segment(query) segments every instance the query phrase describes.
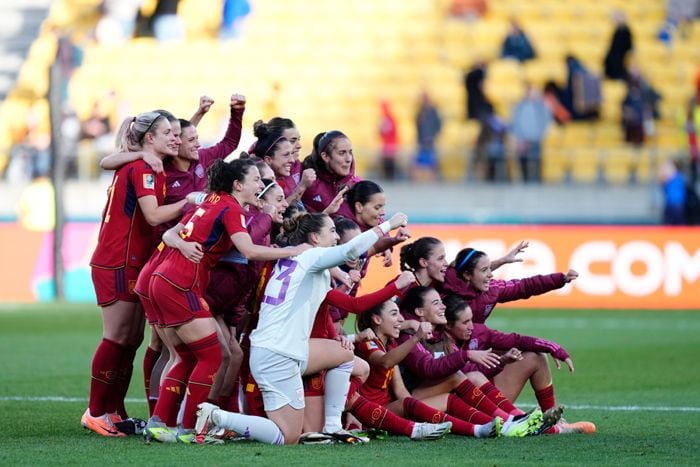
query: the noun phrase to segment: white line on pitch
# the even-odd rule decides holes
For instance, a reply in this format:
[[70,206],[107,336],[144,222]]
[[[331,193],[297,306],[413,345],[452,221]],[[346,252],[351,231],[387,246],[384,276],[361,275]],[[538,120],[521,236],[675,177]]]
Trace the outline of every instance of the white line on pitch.
[[[700,412],[700,407],[692,407],[652,406],[605,406],[582,404],[565,404],[567,409],[576,410],[620,411],[625,412],[645,411],[654,412]],[[0,402],[9,402],[13,401],[20,402],[59,402],[66,403],[81,402],[85,403],[89,400],[84,397],[43,396],[0,396]],[[145,399],[135,398],[128,398],[125,402],[132,403],[145,403]],[[522,406],[532,406],[532,404],[519,404]]]

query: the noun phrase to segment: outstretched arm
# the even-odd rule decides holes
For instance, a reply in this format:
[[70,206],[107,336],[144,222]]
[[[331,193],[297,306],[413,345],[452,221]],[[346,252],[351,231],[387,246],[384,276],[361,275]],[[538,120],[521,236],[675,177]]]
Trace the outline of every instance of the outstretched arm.
[[198,109],[195,112],[190,119],[190,121],[195,127],[199,124],[201,120],[209,111],[214,103],[214,100],[210,97],[205,95],[200,97]]

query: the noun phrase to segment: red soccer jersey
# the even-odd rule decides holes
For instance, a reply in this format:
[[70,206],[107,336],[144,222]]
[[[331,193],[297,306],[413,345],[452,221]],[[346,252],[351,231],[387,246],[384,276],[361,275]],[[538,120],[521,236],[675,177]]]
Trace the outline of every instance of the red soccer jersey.
[[186,216],[182,221],[185,225],[185,230],[181,236],[188,241],[197,242],[201,244],[204,256],[199,263],[194,263],[185,258],[177,249],[169,249],[165,257],[154,273],[159,275],[178,288],[202,293],[206,290],[210,271],[220,258],[232,248],[233,244],[230,237],[239,232],[247,232],[246,228],[244,211],[234,197],[225,193],[211,193],[197,209]]
[[[366,382],[361,386],[359,391],[362,396],[371,401],[381,405],[386,405],[391,402],[393,397],[389,385],[394,373],[394,367],[390,368],[385,368],[378,365],[370,364],[370,373]],[[385,347],[379,339],[361,343],[356,346],[356,353],[363,359],[370,363],[369,358],[372,353],[379,351],[388,352],[397,346],[396,342],[390,341]]]
[[155,245],[154,228],[148,224],[138,204],[138,199],[145,196],[155,196],[159,205],[163,204],[165,196],[165,176],[161,173],[156,174],[144,161],[138,160],[125,165],[115,172],[112,184],[108,190],[108,201],[104,210],[96,248],[91,259],[91,266],[110,269],[128,266],[140,268],[146,263]]

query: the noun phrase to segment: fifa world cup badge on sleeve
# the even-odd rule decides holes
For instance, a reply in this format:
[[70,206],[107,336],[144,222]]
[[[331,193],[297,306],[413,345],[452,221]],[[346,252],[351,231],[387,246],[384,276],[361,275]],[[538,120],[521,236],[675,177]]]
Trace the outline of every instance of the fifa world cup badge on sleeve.
[[155,176],[152,174],[144,174],[143,177],[143,184],[144,188],[149,189],[154,189],[155,185]]

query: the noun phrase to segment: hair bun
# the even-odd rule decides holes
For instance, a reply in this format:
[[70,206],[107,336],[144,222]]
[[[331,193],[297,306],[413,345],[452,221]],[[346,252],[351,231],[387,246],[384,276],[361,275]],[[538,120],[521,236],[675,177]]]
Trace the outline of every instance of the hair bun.
[[265,138],[270,132],[268,125],[261,120],[257,120],[253,125],[253,128],[254,136],[258,138],[259,139]]

